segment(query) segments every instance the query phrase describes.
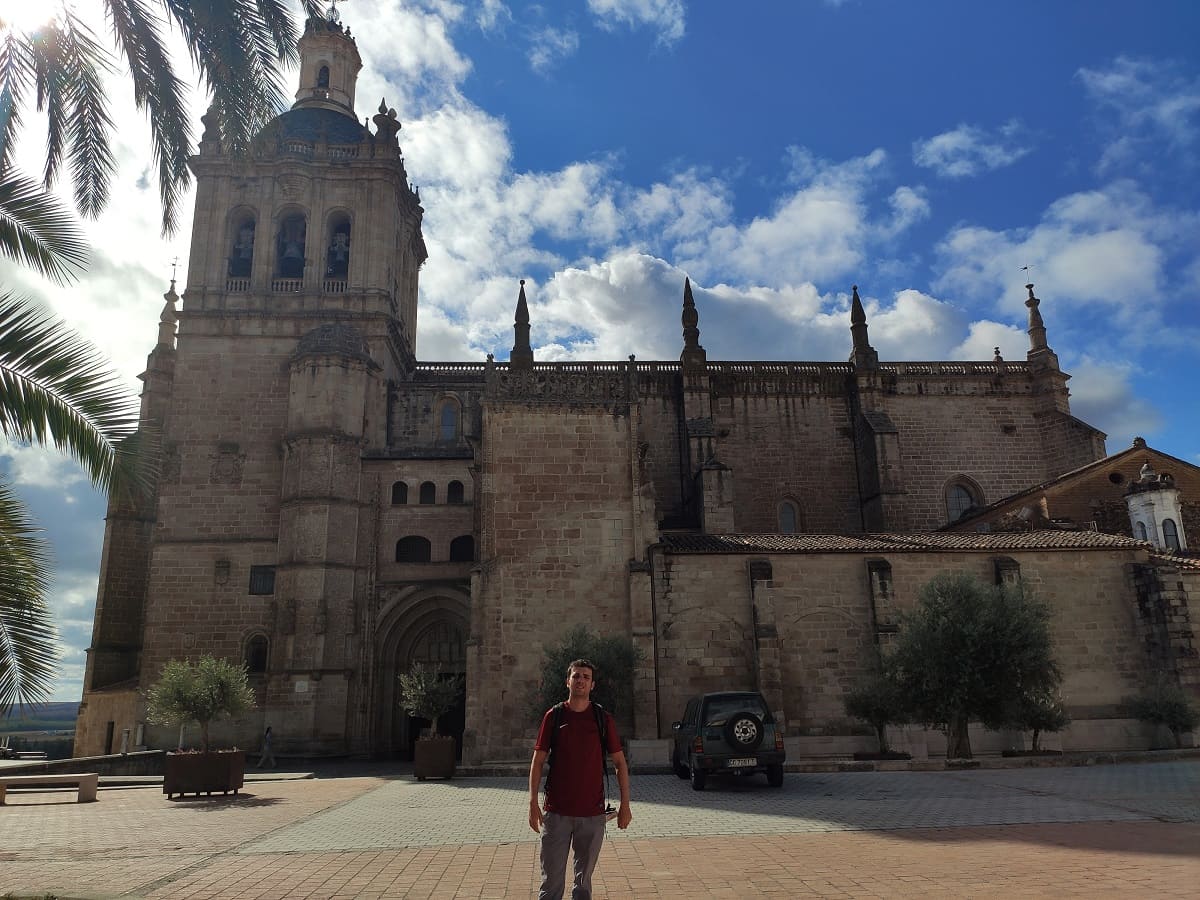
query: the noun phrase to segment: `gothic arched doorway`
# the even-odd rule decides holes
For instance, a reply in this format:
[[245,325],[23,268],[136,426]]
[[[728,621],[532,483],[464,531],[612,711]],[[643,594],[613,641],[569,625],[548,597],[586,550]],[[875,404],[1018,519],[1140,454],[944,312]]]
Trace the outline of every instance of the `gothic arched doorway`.
[[[465,640],[467,632],[466,598],[429,595],[396,603],[385,617],[378,657],[378,699],[375,747],[378,753],[411,760],[416,739],[429,722],[409,716],[400,707],[398,676],[416,663],[437,668],[446,678],[464,675],[466,667]],[[460,758],[465,719],[465,694],[454,708],[438,720],[438,731],[455,737],[457,751]]]

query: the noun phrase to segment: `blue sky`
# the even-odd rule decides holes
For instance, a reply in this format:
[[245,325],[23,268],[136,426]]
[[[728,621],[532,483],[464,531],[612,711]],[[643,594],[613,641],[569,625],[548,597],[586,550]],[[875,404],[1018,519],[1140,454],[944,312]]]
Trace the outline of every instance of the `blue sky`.
[[[553,3],[351,0],[340,7],[364,58],[357,101],[359,118],[373,113],[382,95],[398,111],[409,178],[421,187],[430,257],[423,271],[417,355],[424,360],[506,357],[519,278],[526,278],[537,358],[677,358],[681,346],[679,308],[684,274],[692,276],[708,358],[845,360],[849,352],[848,291],[857,283],[866,304],[872,342],[884,359],[990,359],[996,345],[1007,359],[1021,359],[1027,349],[1023,283],[1035,281],[1051,345],[1070,374],[1073,412],[1108,433],[1109,452],[1121,451],[1139,433],[1161,450],[1200,464],[1196,353],[1200,324],[1200,5],[1193,1],[996,3],[793,0],[736,4],[679,0],[557,0]],[[76,286],[61,290],[1,263],[4,284],[41,297],[109,354],[133,391],[151,346],[173,256],[186,274],[189,231],[161,240],[144,123],[128,107],[127,86],[117,77],[119,181],[110,210],[88,229],[94,244],[91,272]],[[62,632],[64,672],[54,699],[77,700],[90,630],[103,527],[103,503],[67,462],[37,450],[11,448],[0,461],[45,528],[58,556],[54,601]],[[41,136],[31,115],[22,158],[37,172]]]

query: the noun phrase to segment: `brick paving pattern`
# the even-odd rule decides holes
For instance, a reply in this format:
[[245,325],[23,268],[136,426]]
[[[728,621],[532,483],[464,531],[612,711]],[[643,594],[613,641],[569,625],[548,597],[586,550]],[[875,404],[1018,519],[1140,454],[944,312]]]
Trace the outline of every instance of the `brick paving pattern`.
[[[788,774],[783,790],[769,789],[762,780],[716,781],[702,794],[670,775],[634,776],[635,823],[627,833],[611,829],[597,874],[596,897],[872,897],[1057,896],[1194,897],[1200,884],[1200,762],[1088,768],[922,773]],[[337,778],[306,781],[254,783],[239,800],[168,802],[154,790],[103,790],[98,804],[74,805],[67,794],[14,794],[0,813],[0,891],[55,892],[68,897],[262,898],[530,897],[536,886],[536,837],[526,825],[523,779],[501,778],[418,783],[407,779]]]

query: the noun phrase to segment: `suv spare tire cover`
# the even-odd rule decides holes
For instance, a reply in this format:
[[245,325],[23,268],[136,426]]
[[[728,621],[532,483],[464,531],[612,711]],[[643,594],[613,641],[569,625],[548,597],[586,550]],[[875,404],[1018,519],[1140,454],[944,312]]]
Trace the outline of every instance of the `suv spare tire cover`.
[[725,731],[725,738],[730,747],[740,750],[754,750],[758,748],[764,738],[764,726],[761,720],[751,712],[740,712],[731,717],[726,724]]

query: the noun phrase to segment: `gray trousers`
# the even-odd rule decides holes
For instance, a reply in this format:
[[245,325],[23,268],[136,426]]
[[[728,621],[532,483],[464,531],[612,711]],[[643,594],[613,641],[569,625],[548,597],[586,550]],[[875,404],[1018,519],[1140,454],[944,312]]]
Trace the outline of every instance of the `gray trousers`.
[[540,855],[542,881],[538,900],[561,900],[564,894],[567,857],[569,848],[574,850],[574,879],[571,900],[592,900],[592,876],[598,860],[605,833],[606,817],[602,815],[587,817],[570,817],[546,812],[543,822]]

